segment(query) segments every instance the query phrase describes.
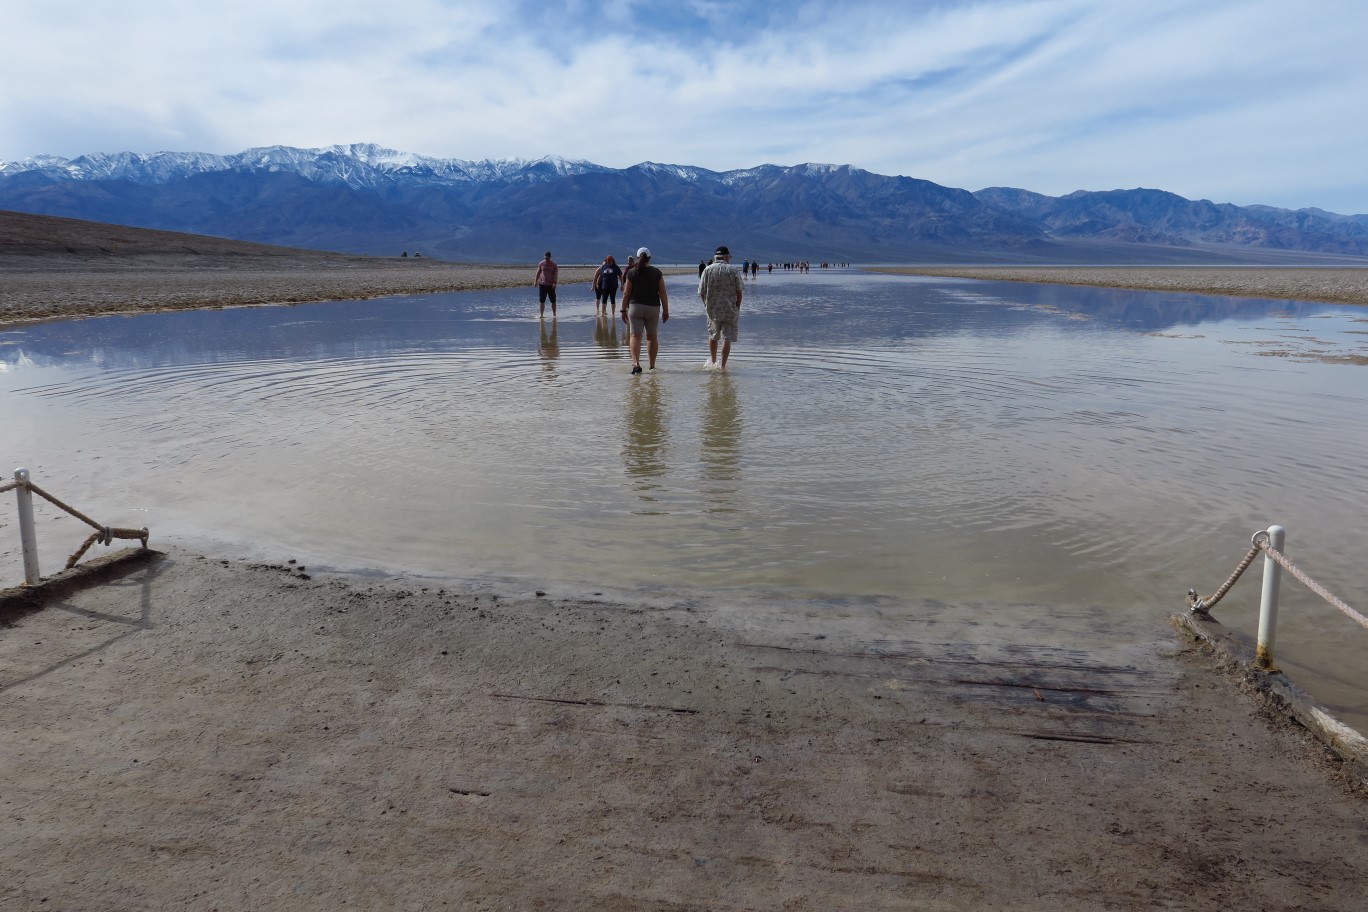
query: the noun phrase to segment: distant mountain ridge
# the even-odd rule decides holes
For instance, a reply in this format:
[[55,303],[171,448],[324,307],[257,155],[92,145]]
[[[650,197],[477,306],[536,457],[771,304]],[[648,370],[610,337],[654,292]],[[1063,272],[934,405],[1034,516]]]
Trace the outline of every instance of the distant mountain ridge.
[[600,166],[550,157],[531,162],[521,160],[473,161],[442,159],[388,149],[374,144],[350,144],[311,150],[284,146],[261,147],[230,155],[166,152],[145,154],[128,152],[86,154],[70,160],[46,154],[17,162],[0,162],[0,177],[35,172],[72,180],[128,180],[138,183],[165,183],[206,172],[288,172],[325,183],[340,183],[360,190],[394,181],[454,183],[526,178],[542,179],[589,170],[604,170]]
[[458,261],[522,262],[550,246],[560,258],[590,262],[644,243],[668,260],[692,261],[722,241],[761,260],[832,259],[866,262],[968,261],[1033,262],[1192,262],[1228,258],[1246,261],[1302,255],[1368,256],[1368,216],[1193,201],[1161,190],[1078,191],[1059,198],[1003,186],[971,192],[908,177],[890,177],[839,164],[765,165],[727,172],[649,162],[622,169],[553,157],[534,160],[465,161],[400,152],[370,143],[312,149],[270,146],[228,155],[176,152],[93,154],[71,159],[45,155],[0,165],[0,208],[285,246],[380,255],[411,251]]

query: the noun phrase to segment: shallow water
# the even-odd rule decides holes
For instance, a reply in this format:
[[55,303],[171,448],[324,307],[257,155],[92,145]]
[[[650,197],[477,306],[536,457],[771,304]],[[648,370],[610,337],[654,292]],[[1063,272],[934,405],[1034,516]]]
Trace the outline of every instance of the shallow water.
[[[1186,588],[1214,591],[1247,550],[1251,533],[1274,522],[1288,527],[1290,556],[1360,611],[1368,601],[1359,555],[1368,539],[1364,406],[1368,393],[1368,310],[1311,304],[836,272],[764,275],[748,283],[741,338],[726,374],[704,370],[704,326],[689,277],[670,279],[676,315],[663,329],[659,371],[632,378],[621,325],[597,321],[585,287],[564,288],[560,318],[539,323],[527,290],[91,319],[0,332],[0,396],[6,427],[0,466],[29,466],[37,483],[109,524],[151,526],[155,538],[221,553],[295,557],[309,565],[619,590],[690,591],[829,604],[956,602],[1007,613],[1023,606],[1150,620],[1182,608]],[[1290,581],[1285,583],[1279,662],[1352,723],[1367,727],[1368,634]],[[44,571],[55,571],[86,534],[75,521],[41,509]],[[1254,631],[1258,565],[1215,612],[1230,625]],[[0,567],[11,582],[19,575],[11,494],[0,505]]]

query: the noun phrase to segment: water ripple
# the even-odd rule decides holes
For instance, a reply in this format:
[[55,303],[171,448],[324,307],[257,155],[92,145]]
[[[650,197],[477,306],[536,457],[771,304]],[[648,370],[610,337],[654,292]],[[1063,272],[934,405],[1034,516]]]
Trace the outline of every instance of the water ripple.
[[261,308],[31,327],[6,338],[0,384],[16,464],[33,463],[111,509],[127,497],[157,513],[153,526],[267,543],[334,564],[394,567],[437,574],[565,580],[616,587],[735,587],[823,596],[1025,600],[1124,609],[1223,578],[1260,524],[1287,524],[1324,574],[1353,583],[1368,524],[1362,367],[1260,354],[1264,339],[1337,351],[1357,345],[1362,326],[1334,309],[1248,317],[1220,302],[1064,289],[1015,291],[881,278],[769,276],[749,285],[741,338],[727,373],[706,370],[704,323],[685,297],[664,330],[658,371],[633,378],[621,329],[593,319],[592,304],[567,306],[552,324],[529,319],[527,297],[504,293],[316,305],[317,321],[293,309]]

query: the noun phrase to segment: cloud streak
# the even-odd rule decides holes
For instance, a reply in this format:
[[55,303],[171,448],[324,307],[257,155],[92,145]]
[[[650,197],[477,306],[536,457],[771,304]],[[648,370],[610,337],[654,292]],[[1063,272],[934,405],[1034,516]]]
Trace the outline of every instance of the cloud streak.
[[1046,193],[1145,185],[1220,201],[1368,212],[1368,184],[1359,161],[1367,132],[1368,67],[1361,63],[1357,39],[1368,32],[1368,7],[1340,0],[1006,0],[773,4],[723,0],[665,5],[624,0],[497,4],[427,0],[242,1],[217,6],[170,0],[128,4],[79,0],[60,14],[31,3],[9,13],[0,44],[0,159],[130,150],[231,152],[274,143],[311,147],[366,141],[427,155],[472,159],[562,156],[620,167],[651,160],[728,170],[766,163],[833,162],[970,189],[1007,184]]

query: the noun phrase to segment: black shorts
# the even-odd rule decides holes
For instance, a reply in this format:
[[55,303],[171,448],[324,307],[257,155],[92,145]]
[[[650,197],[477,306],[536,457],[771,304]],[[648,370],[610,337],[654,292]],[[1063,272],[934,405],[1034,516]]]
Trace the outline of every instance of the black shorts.
[[552,285],[539,285],[539,303],[544,304],[549,299],[552,305],[557,305],[556,292],[556,286]]

